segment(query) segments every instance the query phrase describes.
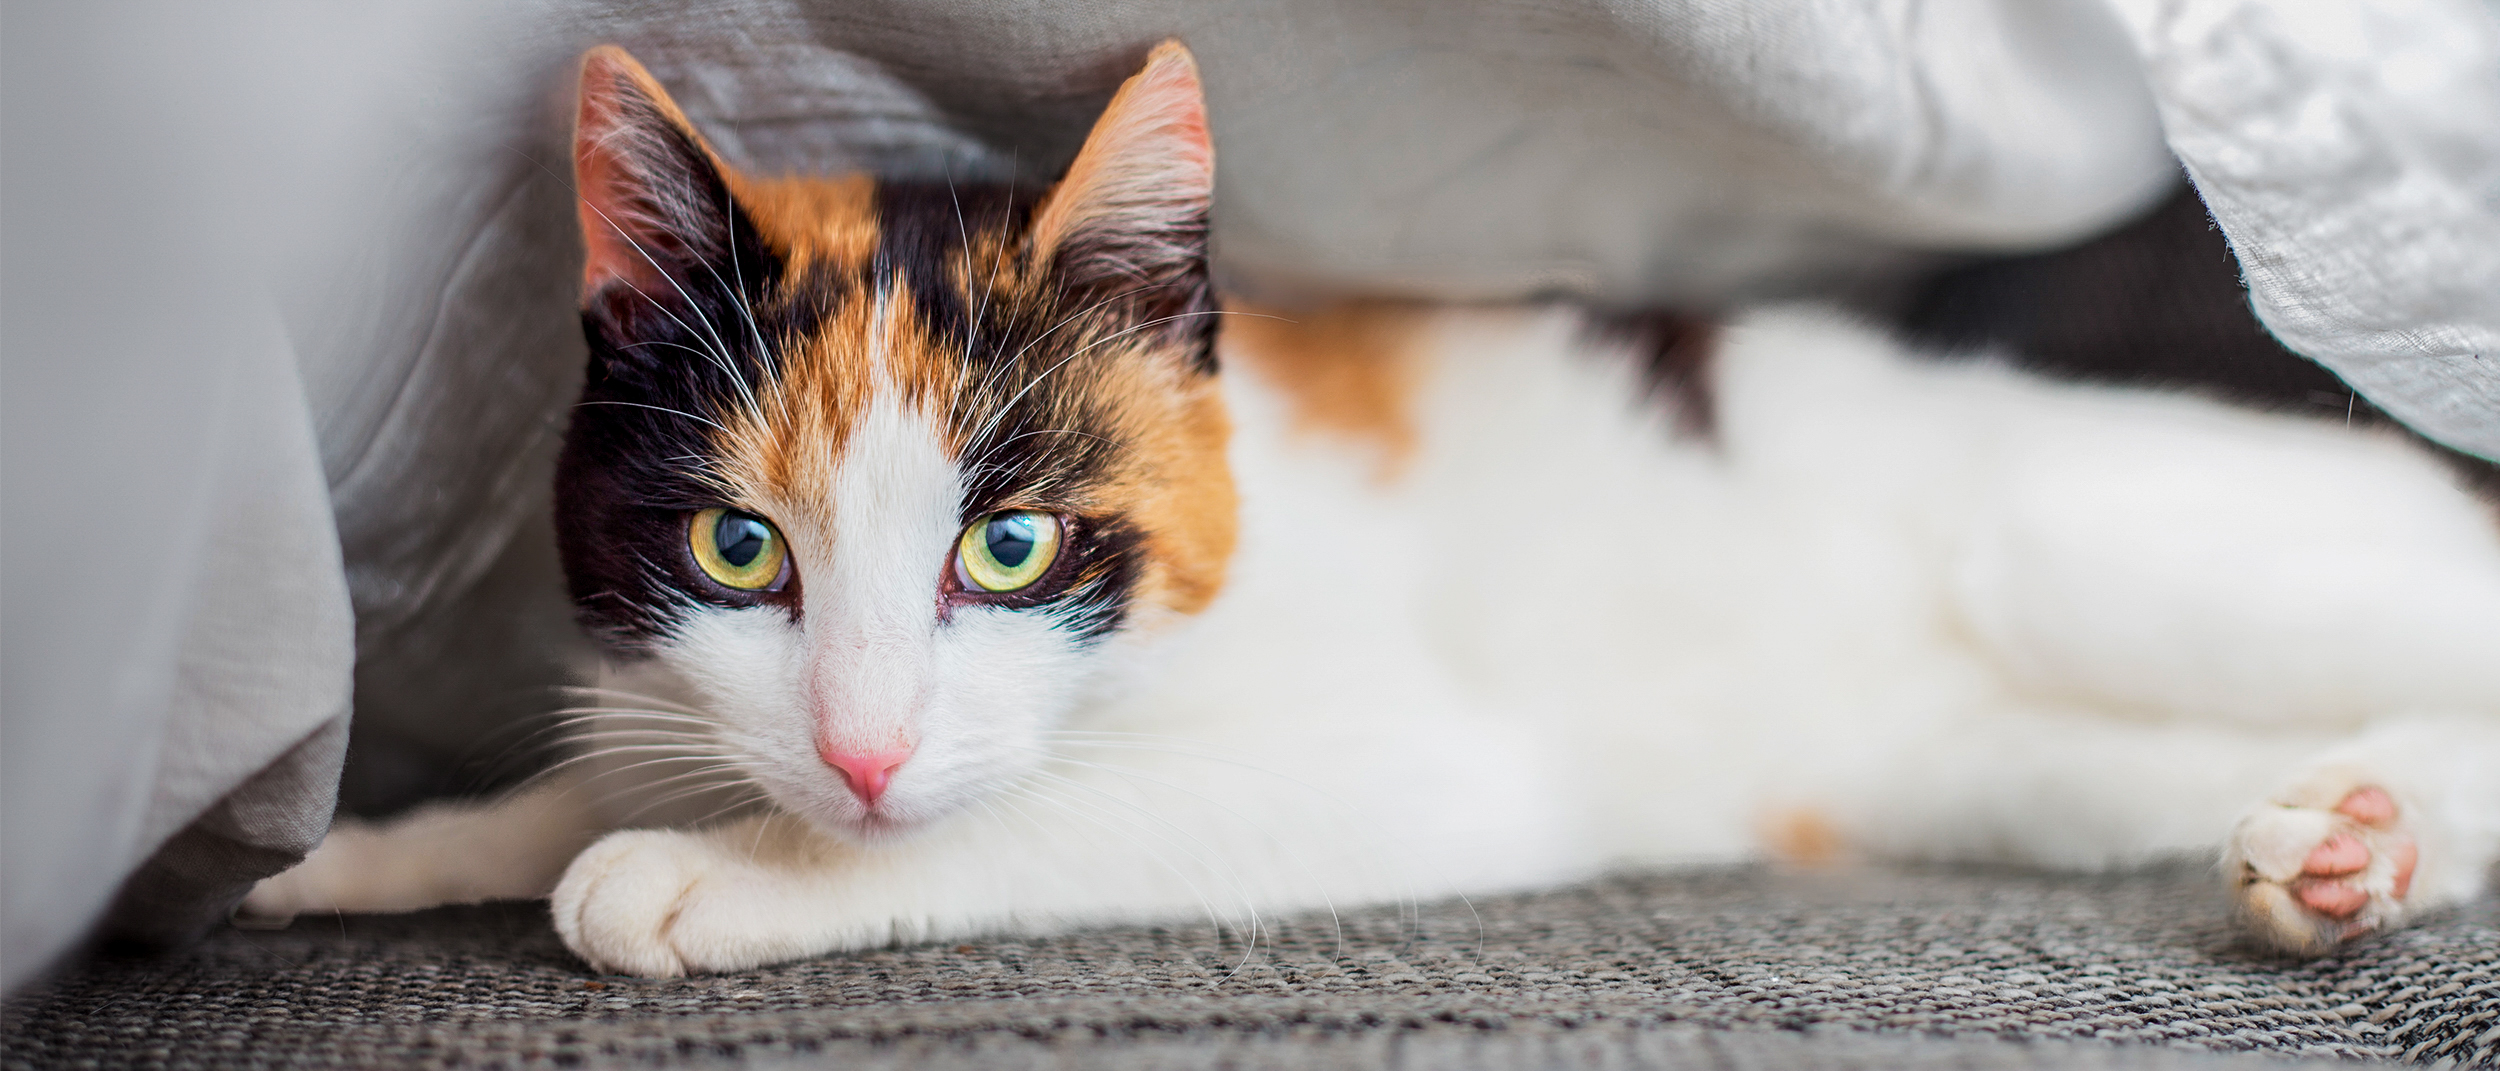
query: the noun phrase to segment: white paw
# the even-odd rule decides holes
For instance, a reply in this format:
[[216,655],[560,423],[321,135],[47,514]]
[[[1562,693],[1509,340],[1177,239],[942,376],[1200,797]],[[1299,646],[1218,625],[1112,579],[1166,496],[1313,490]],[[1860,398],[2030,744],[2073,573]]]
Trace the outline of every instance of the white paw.
[[568,868],[550,899],[555,926],[568,947],[598,971],[668,978],[694,972],[736,970],[822,952],[803,938],[808,927],[788,917],[782,888],[787,876],[724,854],[703,832],[631,830],[610,834],[579,855]]
[[2351,777],[2326,777],[2295,790],[2286,802],[2263,806],[2243,818],[2227,844],[2224,865],[2234,885],[2234,917],[2245,934],[2274,951],[2300,955],[2321,955],[2356,937],[2402,925],[2419,859],[2419,844],[2397,799],[2381,786]]

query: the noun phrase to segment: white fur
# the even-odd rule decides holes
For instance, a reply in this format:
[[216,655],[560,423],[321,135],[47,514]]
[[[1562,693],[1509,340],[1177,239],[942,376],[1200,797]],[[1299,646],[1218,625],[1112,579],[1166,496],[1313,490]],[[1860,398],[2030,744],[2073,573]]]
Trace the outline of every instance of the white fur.
[[[780,515],[808,586],[799,628],[763,609],[708,614],[659,662],[612,673],[615,686],[703,710],[774,804],[713,827],[616,832],[576,859],[553,892],[559,929],[594,965],[648,975],[736,967],[879,943],[1206,914],[1246,927],[1275,910],[1552,883],[1618,864],[1751,858],[1767,815],[1809,809],[1865,856],[2105,867],[2181,851],[2218,852],[2273,884],[2332,828],[2340,791],[2376,783],[2398,798],[2423,859],[2408,903],[2394,902],[2383,850],[2369,873],[2374,926],[2477,891],[2500,849],[2500,547],[2491,510],[2455,490],[2435,463],[2389,437],[2223,408],[2191,397],[2046,384],[1988,364],[1911,362],[1868,333],[1812,312],[1767,312],[1733,326],[1717,359],[1717,441],[1678,435],[1642,396],[1628,360],[1583,342],[1570,312],[1450,311],[1437,320],[1414,464],[1384,488],[1365,457],[1289,432],[1285,404],[1238,361],[1228,376],[1243,535],[1226,593],[1187,626],[1084,649],[1035,614],[983,609],[936,621],[933,589],[955,531],[957,481],[924,421],[889,402],[866,419],[825,502]],[[872,827],[813,751],[817,732],[866,745],[909,736],[921,749],[891,789],[900,825]]]

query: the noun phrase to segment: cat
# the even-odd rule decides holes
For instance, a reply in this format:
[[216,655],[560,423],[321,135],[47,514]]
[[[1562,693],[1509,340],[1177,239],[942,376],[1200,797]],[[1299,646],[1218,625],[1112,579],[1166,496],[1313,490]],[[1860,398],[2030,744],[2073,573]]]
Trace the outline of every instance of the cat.
[[243,915],[411,909],[444,902],[547,896],[562,940],[597,970],[656,976],[737,969],[867,946],[1208,916],[1255,934],[1271,913],[1554,885],[1616,866],[1760,858],[1993,861],[2091,870],[2204,851],[2243,934],[2265,949],[2312,956],[2480,892],[2500,851],[2500,535],[2493,511],[2397,437],[2156,392],[2045,382],[1985,361],[1925,361],[1836,313],[1784,306],[1643,337],[1561,304],[1262,311],[1216,298],[1205,259],[1214,162],[1194,60],[1168,42],[1115,95],[1062,179],[1046,190],[867,178],[754,178],[720,161],[651,75],[613,46],[584,57],[576,139],[589,370],[557,476],[561,551],[580,618],[608,652],[564,765],[500,802],[435,804],[378,826],[344,821],[305,863],[256,887]]

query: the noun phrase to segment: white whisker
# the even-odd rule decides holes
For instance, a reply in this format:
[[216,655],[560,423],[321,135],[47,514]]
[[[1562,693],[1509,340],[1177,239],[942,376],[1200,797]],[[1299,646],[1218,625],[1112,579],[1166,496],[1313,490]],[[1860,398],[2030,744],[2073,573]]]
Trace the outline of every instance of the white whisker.
[[[1121,836],[1128,845],[1144,850],[1151,861],[1172,874],[1200,904],[1212,927],[1220,937],[1227,925],[1225,917],[1215,906],[1202,887],[1182,868],[1174,863],[1137,831],[1116,826],[1097,809],[1082,808],[1076,800],[1044,792],[1039,786],[1025,783],[998,797],[1000,802],[1025,814],[1010,801],[1011,797],[1054,807],[1097,828]],[[1025,813],[1026,819],[1038,828],[1050,828]],[[1191,861],[1205,867],[1204,862],[1192,856]]]
[[1245,937],[1248,954],[1255,954],[1259,935],[1264,929],[1255,898],[1242,878],[1228,867],[1222,867],[1209,860],[1221,860],[1224,856],[1192,832],[1136,802],[1080,780],[1036,769],[1027,776],[1044,778],[1056,784],[1091,793],[1170,830],[1205,852],[1203,857],[1196,851],[1184,850],[1193,861],[1232,887],[1232,893],[1240,902],[1248,921]]
[[[738,387],[759,427],[766,426],[761,408],[743,374],[735,368],[725,343],[698,303],[626,229],[607,216],[606,212],[586,198],[581,202],[596,213],[664,279],[703,324],[712,344],[714,363],[724,371]],[[641,290],[633,281],[619,276],[620,280],[655,308],[667,315],[701,342],[704,332],[698,332],[673,312]],[[734,233],[726,238],[734,248],[735,238]],[[715,284],[722,282],[714,271]]]
[[566,685],[559,688],[563,692],[613,696],[620,699],[662,707],[689,714],[702,714],[701,710],[690,705],[640,693],[605,687],[582,685]]

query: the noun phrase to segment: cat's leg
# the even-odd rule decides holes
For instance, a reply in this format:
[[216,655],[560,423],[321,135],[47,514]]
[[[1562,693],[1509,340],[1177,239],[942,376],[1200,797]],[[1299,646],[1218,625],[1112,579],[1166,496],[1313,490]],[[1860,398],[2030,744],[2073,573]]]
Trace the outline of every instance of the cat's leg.
[[2314,955],[2355,937],[2401,925],[2424,910],[2470,898],[2486,887],[2500,855],[2500,718],[2462,717],[2393,721],[2335,743],[2293,732],[2266,733],[2207,725],[2154,724],[2099,717],[2002,712],[1903,741],[1894,757],[1869,764],[1816,805],[1781,812],[1792,828],[1768,828],[1775,852],[1795,826],[1831,830],[1850,850],[1885,859],[2007,862],[2094,870],[2221,849],[2221,869],[2235,918],[2249,938],[2273,950]]
[[899,843],[862,845],[836,840],[786,813],[758,814],[699,830],[632,830],[613,833],[579,855],[551,897],[555,925],[570,948],[600,970],[655,976],[736,969],[855,948],[1003,933],[1040,934],[1086,925],[1205,919],[1252,936],[1274,912],[1404,900],[1571,876],[1551,815],[1501,789],[1470,793],[1462,780],[1435,796],[1432,782],[1374,774],[1373,782],[1396,781],[1407,799],[1357,809],[1311,783],[1261,781],[1238,767],[1210,764],[1047,771]]
[[[2104,870],[2215,851],[2253,802],[2268,798],[2333,742],[2324,734],[2266,734],[2225,727],[2124,720],[2082,712],[2040,712],[2008,708],[1930,725],[1866,749],[1855,762],[1771,799],[1770,814],[1784,820],[1763,829],[1773,854],[1797,855],[1786,842],[1828,840],[1845,854],[1900,861],[2005,863],[2079,870]],[[1829,830],[1829,837],[1792,837],[1784,826]]]
[[2275,950],[2306,956],[2325,952],[2352,938],[2401,925],[2414,914],[2472,897],[2484,888],[2500,855],[2500,725],[2486,718],[2413,721],[2383,726],[2314,758],[2266,801],[2242,816],[2225,844],[2224,873],[2232,884],[2234,913],[2248,936]]
[[[2252,938],[2280,950],[2313,954],[2479,888],[2494,855],[2490,827],[2500,815],[2500,547],[2490,506],[2463,494],[2433,461],[2388,439],[2166,401],[2110,397],[2094,420],[2043,420],[2008,438],[1998,474],[1949,566],[1958,618],[2013,692],[2248,742],[2214,751],[2209,770],[2174,769],[2143,783],[2112,782],[2108,792],[2201,813],[2215,790],[2248,791],[2223,846],[2238,914]],[[2349,741],[2276,758],[2286,742],[2352,732],[2377,725]],[[2406,711],[2457,711],[2453,720],[2394,723]],[[2151,756],[2122,768],[2149,769],[2161,760]]]
[[568,862],[605,829],[579,785],[564,779],[489,802],[445,801],[424,805],[405,815],[376,824],[345,818],[336,821],[322,844],[299,865],[259,883],[237,909],[239,922],[279,924],[303,912],[399,912],[447,904],[547,896]]

